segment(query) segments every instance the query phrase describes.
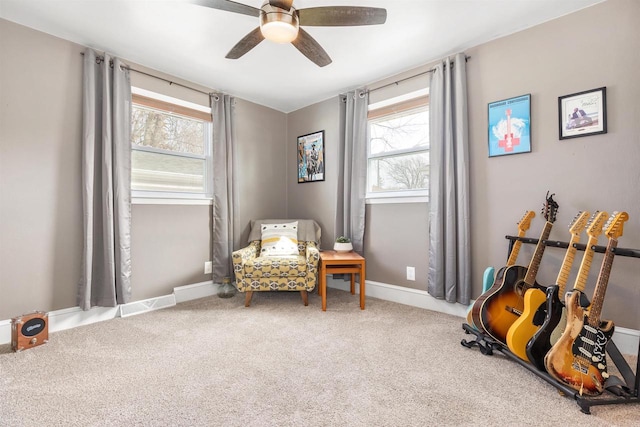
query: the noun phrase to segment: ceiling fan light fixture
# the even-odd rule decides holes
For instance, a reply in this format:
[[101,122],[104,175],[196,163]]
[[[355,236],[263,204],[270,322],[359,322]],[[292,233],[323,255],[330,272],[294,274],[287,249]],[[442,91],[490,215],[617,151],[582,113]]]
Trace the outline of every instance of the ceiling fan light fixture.
[[272,6],[267,2],[262,6],[260,13],[260,29],[265,39],[277,43],[288,43],[293,41],[297,37],[299,29],[298,18],[297,13],[293,7],[288,11]]

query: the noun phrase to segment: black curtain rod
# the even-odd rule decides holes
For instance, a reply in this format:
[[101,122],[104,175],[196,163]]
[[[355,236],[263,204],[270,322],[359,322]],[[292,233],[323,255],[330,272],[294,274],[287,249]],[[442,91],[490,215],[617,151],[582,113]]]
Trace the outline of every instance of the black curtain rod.
[[[427,74],[431,73],[435,71],[435,69],[431,69],[402,79],[396,81],[376,88],[368,90],[369,93],[388,87],[396,85],[405,81],[408,80]],[[469,56],[465,56],[465,62],[467,62],[471,57]]]
[[[212,94],[212,93],[207,92],[188,86],[157,76],[143,71],[132,68],[127,65],[125,66],[121,66],[121,68],[151,77],[160,80],[167,82],[170,85],[174,85],[178,86],[197,92],[204,94],[208,96]],[[104,57],[98,56],[97,55],[96,60],[99,63],[104,60]],[[84,56],[84,52],[81,52],[81,55]],[[113,66],[113,64],[110,65]]]
[[367,90],[369,93],[386,88],[387,87],[393,86],[408,80],[427,74],[431,73],[435,70],[429,70],[401,79],[396,81],[376,88]]
[[204,94],[208,96],[212,94],[208,92],[207,92],[188,86],[157,76],[132,68],[128,66],[123,66],[122,68],[141,74],[160,80],[167,82],[170,85],[174,85],[178,86],[197,92]]

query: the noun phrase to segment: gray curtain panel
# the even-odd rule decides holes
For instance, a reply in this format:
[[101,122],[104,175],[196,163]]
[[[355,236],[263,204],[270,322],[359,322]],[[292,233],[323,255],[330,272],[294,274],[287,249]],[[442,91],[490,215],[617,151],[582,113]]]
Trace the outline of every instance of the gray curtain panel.
[[82,166],[84,233],[83,269],[78,291],[78,305],[85,311],[94,306],[112,307],[129,301],[131,294],[131,204],[130,188],[131,160],[130,123],[131,117],[131,88],[128,70],[121,68],[124,64],[118,59],[87,49],[84,53],[83,92],[83,161]]
[[431,75],[430,92],[430,171],[429,256],[428,293],[437,298],[453,303],[469,304],[471,292],[469,214],[469,161],[466,75],[466,59],[464,54],[458,54],[453,58],[448,58],[436,66]]
[[338,175],[338,189],[336,212],[336,237],[343,235],[350,238],[355,252],[363,255],[364,247],[365,214],[366,179],[367,173],[367,131],[368,93],[364,90],[356,90],[346,94],[343,106],[341,127],[342,133],[339,144]]
[[221,283],[223,277],[233,277],[232,254],[233,250],[240,247],[239,236],[239,228],[235,178],[234,151],[233,112],[234,98],[223,94],[211,94],[210,98],[213,120],[213,194],[212,217],[212,276],[214,283]]

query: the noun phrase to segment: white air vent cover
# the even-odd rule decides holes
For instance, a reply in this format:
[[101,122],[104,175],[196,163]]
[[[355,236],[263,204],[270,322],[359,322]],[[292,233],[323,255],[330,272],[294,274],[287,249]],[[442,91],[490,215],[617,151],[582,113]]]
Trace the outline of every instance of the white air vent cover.
[[143,313],[168,307],[175,306],[176,303],[175,294],[168,295],[120,305],[120,317],[126,317]]

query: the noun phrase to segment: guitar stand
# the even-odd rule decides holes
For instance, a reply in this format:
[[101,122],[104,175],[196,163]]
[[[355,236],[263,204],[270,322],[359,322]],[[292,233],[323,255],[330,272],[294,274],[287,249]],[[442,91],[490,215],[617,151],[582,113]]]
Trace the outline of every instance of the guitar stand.
[[[600,396],[581,396],[579,392],[565,384],[558,381],[545,371],[538,370],[534,365],[521,359],[510,351],[506,346],[463,322],[462,327],[466,334],[475,334],[475,340],[462,340],[461,344],[469,349],[477,346],[483,355],[493,355],[494,349],[519,364],[558,389],[559,392],[567,397],[573,397],[583,413],[590,414],[591,406],[636,403],[640,403],[640,341],[638,347],[638,353],[635,374],[613,341],[609,340],[606,347],[607,354],[621,375],[623,380],[613,376],[605,384],[605,391]],[[635,249],[615,248],[615,256],[622,256],[640,258],[640,250]],[[506,235],[506,238],[510,240],[509,249],[510,254],[514,241],[519,240],[524,243],[537,244],[538,239]],[[544,245],[562,248],[568,248],[569,242],[545,240]],[[596,252],[605,253],[606,246],[594,246],[593,248]],[[584,251],[587,246],[583,244],[575,244],[576,249]]]
[[466,334],[473,334],[476,336],[475,340],[462,340],[461,345],[470,348],[477,346],[482,354],[487,355],[493,355],[493,349],[496,343],[490,340],[486,337],[479,331],[467,324],[463,324],[463,328]]

